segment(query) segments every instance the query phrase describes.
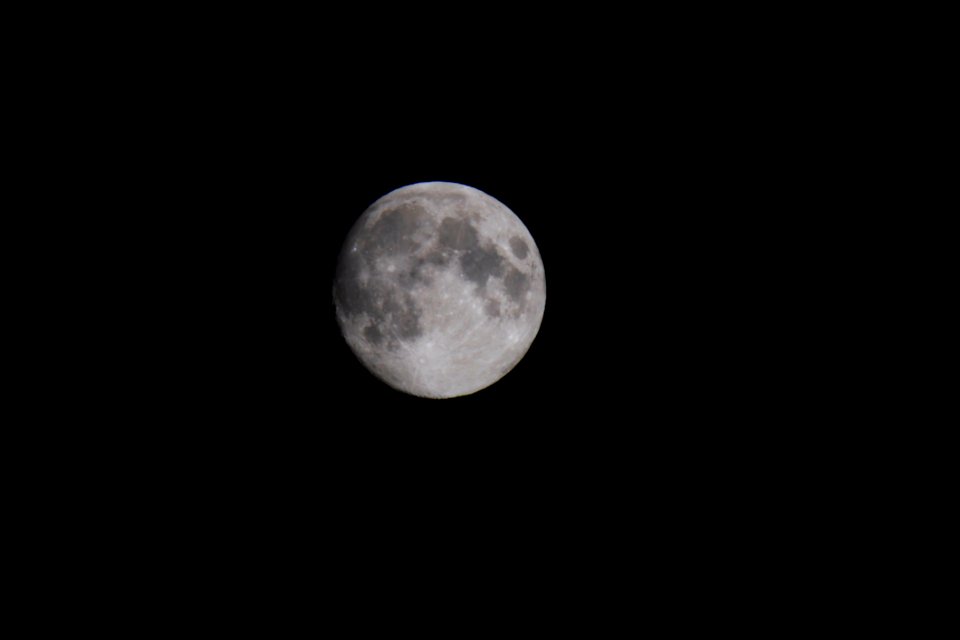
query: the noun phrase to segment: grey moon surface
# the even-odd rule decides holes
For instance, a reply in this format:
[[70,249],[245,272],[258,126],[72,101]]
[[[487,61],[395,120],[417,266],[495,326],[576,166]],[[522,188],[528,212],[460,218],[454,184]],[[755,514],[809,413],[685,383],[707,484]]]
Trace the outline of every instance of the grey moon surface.
[[338,324],[348,345],[365,367],[386,384],[409,394],[430,398],[447,398],[471,394],[497,382],[523,358],[539,331],[545,308],[546,290],[543,262],[533,238],[519,218],[502,203],[473,187],[447,182],[428,182],[404,186],[381,197],[363,213],[348,234],[338,260],[333,292]]

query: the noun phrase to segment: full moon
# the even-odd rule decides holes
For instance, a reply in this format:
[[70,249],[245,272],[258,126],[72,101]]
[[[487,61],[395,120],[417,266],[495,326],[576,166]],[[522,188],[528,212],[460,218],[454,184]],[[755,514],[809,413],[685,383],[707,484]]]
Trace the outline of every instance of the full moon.
[[379,198],[360,217],[349,233],[339,256],[333,294],[338,322],[346,342],[366,368],[387,384],[403,392],[427,398],[447,398],[471,394],[497,382],[523,358],[538,333],[545,309],[546,291],[542,259],[530,232],[512,211],[492,197],[472,187],[448,182],[428,182],[401,187]]

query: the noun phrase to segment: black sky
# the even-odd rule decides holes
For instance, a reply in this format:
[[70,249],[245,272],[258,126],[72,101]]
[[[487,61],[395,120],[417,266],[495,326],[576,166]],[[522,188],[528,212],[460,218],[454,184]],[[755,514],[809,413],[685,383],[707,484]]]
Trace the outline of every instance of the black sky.
[[[554,413],[577,425],[613,425],[648,421],[707,422],[728,411],[757,413],[758,387],[774,393],[764,372],[781,347],[772,331],[784,309],[777,293],[783,278],[778,257],[789,244],[787,231],[800,203],[789,171],[771,149],[791,144],[790,133],[750,110],[750,84],[682,82],[678,69],[705,70],[676,59],[669,70],[653,64],[590,69],[565,58],[556,65],[509,75],[492,70],[477,75],[472,67],[382,68],[299,83],[305,66],[259,72],[211,90],[200,118],[195,111],[157,133],[154,142],[178,160],[161,173],[171,189],[159,191],[161,202],[189,201],[177,214],[191,229],[184,242],[210,261],[192,288],[200,304],[211,305],[211,364],[226,373],[222,391],[261,416],[276,410],[316,422],[340,414],[369,423],[419,421],[438,426],[463,420],[498,429],[510,424],[546,425]],[[367,373],[349,352],[336,327],[330,294],[335,260],[348,229],[370,203],[394,188],[431,179],[471,184],[504,202],[523,220],[537,242],[546,268],[548,301],[541,332],[526,358],[503,381],[473,396],[439,403],[411,398],[387,388]],[[232,95],[254,84],[265,89]]]
[[[829,371],[817,338],[836,323],[831,305],[810,306],[823,249],[810,238],[836,243],[835,204],[821,185],[844,180],[843,158],[830,158],[821,125],[833,103],[804,92],[792,69],[809,42],[774,55],[780,27],[771,25],[746,38],[685,7],[674,21],[590,11],[495,17],[480,30],[383,27],[387,40],[371,26],[384,14],[351,23],[329,15],[302,19],[292,16],[177,16],[151,40],[140,25],[123,32],[124,42],[102,41],[92,61],[64,55],[64,83],[50,113],[67,110],[72,121],[54,159],[80,177],[48,187],[68,197],[66,229],[82,228],[99,242],[76,242],[97,276],[63,274],[79,293],[53,321],[57,331],[75,332],[83,353],[56,373],[81,390],[72,398],[46,398],[69,412],[54,441],[76,465],[79,480],[99,474],[103,486],[78,490],[81,511],[97,501],[120,525],[107,544],[137,529],[159,533],[130,557],[182,558],[182,584],[217,551],[226,576],[270,573],[247,558],[299,574],[293,579],[254,580],[261,586],[319,581],[333,593],[366,607],[362,589],[387,583],[388,600],[421,577],[441,587],[475,577],[526,606],[530,589],[586,601],[585,589],[607,603],[630,597],[618,584],[659,564],[663,570],[650,589],[707,574],[724,591],[723,577],[742,573],[742,559],[784,530],[798,530],[793,504],[830,457],[808,464],[809,451],[836,452],[824,399],[843,394],[845,369]],[[541,331],[524,359],[500,382],[471,396],[441,401],[415,398],[389,388],[363,369],[339,334],[331,295],[336,258],[349,228],[371,203],[394,188],[431,179],[469,184],[502,201],[520,217],[538,244],[546,272],[547,300]]]

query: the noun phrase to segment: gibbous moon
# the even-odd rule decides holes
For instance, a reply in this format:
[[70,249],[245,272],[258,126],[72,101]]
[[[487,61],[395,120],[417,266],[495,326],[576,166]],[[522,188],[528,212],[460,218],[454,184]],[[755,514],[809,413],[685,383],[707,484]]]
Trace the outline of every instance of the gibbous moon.
[[537,334],[544,314],[546,293],[543,263],[534,240],[518,217],[493,197],[463,184],[430,182],[404,186],[381,197],[363,213],[348,235],[339,258],[334,286],[334,301],[339,325],[350,348],[372,373],[395,389],[421,397],[446,398],[471,394],[500,380],[523,358]]

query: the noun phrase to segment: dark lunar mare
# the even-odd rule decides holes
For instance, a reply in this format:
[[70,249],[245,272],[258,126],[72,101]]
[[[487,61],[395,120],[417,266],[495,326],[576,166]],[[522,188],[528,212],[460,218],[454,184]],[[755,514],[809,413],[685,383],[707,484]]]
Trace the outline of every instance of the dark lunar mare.
[[462,255],[460,259],[461,270],[466,278],[476,284],[481,288],[485,287],[489,278],[493,277],[497,278],[503,275],[503,259],[495,248],[485,248],[479,247]]
[[385,255],[408,254],[420,247],[414,236],[422,227],[426,218],[426,213],[421,206],[411,203],[401,203],[394,208],[384,212],[366,234],[363,239],[367,249],[372,255]]
[[513,253],[517,258],[522,260],[525,259],[528,254],[528,249],[527,245],[523,239],[519,237],[513,237],[510,241],[510,246]]
[[374,344],[379,345],[383,342],[383,336],[379,329],[377,325],[370,325],[365,328],[363,333],[367,340]]
[[504,279],[504,286],[508,295],[517,303],[522,303],[524,297],[530,287],[529,278],[517,269],[511,266],[509,272]]
[[447,217],[443,219],[437,231],[437,247],[431,255],[446,255],[450,252],[458,252],[461,271],[465,278],[483,288],[491,277],[497,278],[502,276],[504,260],[495,246],[483,246],[476,228],[467,220]]
[[339,257],[334,288],[334,298],[338,307],[342,310],[344,314],[351,317],[360,313],[369,312],[374,306],[372,292],[360,284],[360,278],[365,261],[359,253],[354,253],[345,248]]
[[[408,255],[420,247],[414,236],[423,226],[425,213],[421,207],[408,203],[403,203],[381,215],[377,222],[365,232],[357,228],[350,234],[338,261],[334,290],[335,301],[344,315],[351,319],[365,314],[370,323],[362,332],[372,344],[380,345],[386,340],[387,348],[396,349],[401,341],[415,339],[423,334],[421,323],[422,312],[411,295],[401,291],[378,278],[372,278],[363,283],[362,273],[373,271],[373,256]],[[422,275],[416,268],[405,274],[410,289]]]
[[437,230],[437,242],[440,247],[456,250],[468,251],[473,250],[479,247],[479,236],[475,228],[468,221],[454,218],[447,217],[442,220]]

